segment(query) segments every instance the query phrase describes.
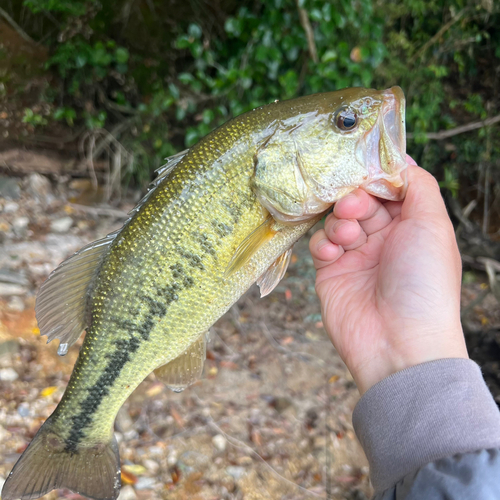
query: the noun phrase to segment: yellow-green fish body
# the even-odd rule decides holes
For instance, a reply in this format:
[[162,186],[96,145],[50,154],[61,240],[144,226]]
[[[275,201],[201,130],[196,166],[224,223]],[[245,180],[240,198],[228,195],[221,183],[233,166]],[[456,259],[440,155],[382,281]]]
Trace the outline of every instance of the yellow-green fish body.
[[195,380],[203,368],[205,335],[210,327],[258,278],[263,296],[274,288],[285,272],[293,243],[315,224],[335,201],[360,185],[375,194],[392,199],[404,197],[404,99],[399,88],[383,91],[351,89],[270,104],[231,120],[167,164],[152,190],[120,231],[82,249],[56,269],[43,286],[36,303],[41,333],[61,340],[59,353],[64,354],[85,327],[87,332],[75,369],[61,402],[14,467],[2,491],[2,499],[36,498],[55,488],[66,487],[95,499],[116,499],[120,484],[119,458],[113,436],[113,422],[120,407],[141,381],[153,371],[172,388],[180,390]]

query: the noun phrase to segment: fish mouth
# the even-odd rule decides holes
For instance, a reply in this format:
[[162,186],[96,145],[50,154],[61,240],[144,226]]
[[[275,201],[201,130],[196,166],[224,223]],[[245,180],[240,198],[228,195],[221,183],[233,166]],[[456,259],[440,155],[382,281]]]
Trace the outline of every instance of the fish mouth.
[[406,156],[405,109],[405,98],[401,88],[396,86],[381,92],[383,101],[378,119],[375,125],[365,136],[362,140],[361,149],[364,156],[363,161],[368,167],[367,181],[361,186],[365,191],[378,197],[390,200],[402,200],[406,193],[407,184],[406,169],[407,165]]

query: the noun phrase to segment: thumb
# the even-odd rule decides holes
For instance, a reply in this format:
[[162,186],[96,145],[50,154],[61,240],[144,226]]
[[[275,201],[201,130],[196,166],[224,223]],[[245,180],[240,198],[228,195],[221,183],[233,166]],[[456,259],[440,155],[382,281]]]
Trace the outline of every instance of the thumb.
[[437,222],[440,219],[449,219],[445,205],[441,195],[439,186],[437,181],[431,174],[415,164],[412,159],[412,162],[409,161],[407,174],[408,182],[408,187],[401,214],[402,219],[418,219]]

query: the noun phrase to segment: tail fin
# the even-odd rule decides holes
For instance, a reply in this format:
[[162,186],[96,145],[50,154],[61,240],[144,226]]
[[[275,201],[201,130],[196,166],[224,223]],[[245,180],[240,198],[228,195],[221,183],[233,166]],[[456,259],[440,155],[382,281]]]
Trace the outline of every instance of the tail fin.
[[27,499],[36,499],[56,488],[67,488],[76,493],[98,500],[114,500],[118,497],[121,483],[120,476],[120,464],[117,444],[115,439],[109,442],[86,447],[79,445],[75,451],[68,451],[65,442],[53,430],[49,418],[41,428],[15,465],[4,484],[1,494],[2,500]]

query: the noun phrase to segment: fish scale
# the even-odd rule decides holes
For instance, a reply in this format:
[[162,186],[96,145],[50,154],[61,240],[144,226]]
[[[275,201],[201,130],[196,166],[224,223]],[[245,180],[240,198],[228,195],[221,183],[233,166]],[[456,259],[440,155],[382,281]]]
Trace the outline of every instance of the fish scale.
[[[36,306],[41,333],[61,340],[60,351],[63,355],[85,327],[87,332],[75,367],[61,402],[34,438],[5,483],[1,498],[35,498],[55,488],[63,486],[93,498],[112,500],[118,496],[120,472],[117,446],[113,439],[113,423],[120,407],[140,382],[153,371],[176,391],[192,383],[203,369],[205,333],[258,278],[262,293],[268,294],[282,278],[288,264],[291,246],[322,217],[337,198],[368,181],[368,170],[356,157],[364,151],[381,151],[396,164],[381,163],[376,183],[405,169],[398,158],[401,147],[401,124],[384,123],[384,110],[388,107],[404,113],[400,90],[380,91],[352,89],[335,93],[321,94],[265,106],[227,122],[185,153],[175,156],[162,171],[153,188],[120,231],[84,248],[54,271],[42,287]],[[344,114],[349,108],[360,117],[355,131],[344,134],[335,123],[340,109]],[[71,314],[71,308],[82,301],[77,311],[85,311],[59,330]],[[366,142],[374,137],[385,142],[382,149]],[[393,199],[401,198],[405,191],[396,186]],[[393,125],[392,135],[378,131]],[[70,282],[77,277],[78,288],[73,292]],[[82,276],[87,276],[87,288],[83,287]]]

